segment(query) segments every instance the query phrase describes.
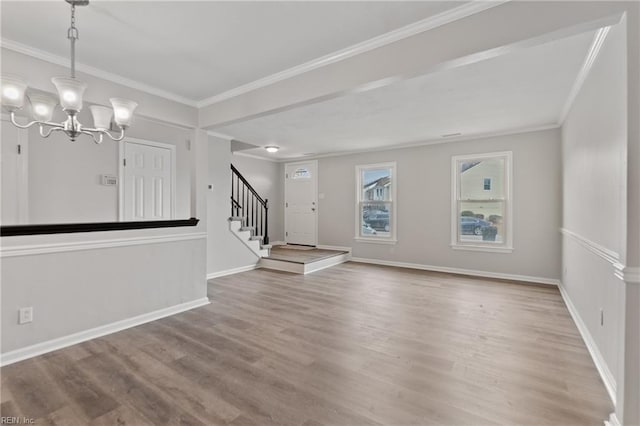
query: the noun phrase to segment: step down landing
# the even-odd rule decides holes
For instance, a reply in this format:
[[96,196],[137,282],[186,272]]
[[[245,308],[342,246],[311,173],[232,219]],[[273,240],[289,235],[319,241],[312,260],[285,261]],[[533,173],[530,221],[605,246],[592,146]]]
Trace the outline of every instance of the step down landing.
[[280,245],[271,247],[269,256],[261,258],[258,265],[263,268],[295,273],[302,274],[306,274],[340,264],[350,260],[350,252],[346,251],[319,249],[310,247],[298,246],[288,246]]

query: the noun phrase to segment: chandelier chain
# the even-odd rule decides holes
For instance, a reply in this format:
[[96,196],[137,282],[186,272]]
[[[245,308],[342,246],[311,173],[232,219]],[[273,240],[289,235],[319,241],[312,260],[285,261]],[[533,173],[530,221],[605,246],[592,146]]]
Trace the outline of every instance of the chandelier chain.
[[[88,85],[81,81],[76,80],[76,66],[75,62],[76,52],[75,45],[79,37],[79,32],[76,26],[76,6],[85,6],[89,4],[89,0],[66,0],[70,5],[70,26],[67,32],[67,38],[70,44],[70,78],[60,77],[55,77],[51,79],[59,94],[59,103],[46,94],[34,94],[28,95],[24,92],[29,88],[20,78],[2,78],[2,105],[9,110],[11,123],[18,128],[25,129],[38,125],[40,136],[47,138],[55,132],[64,132],[73,142],[81,135],[87,135],[92,137],[95,143],[102,143],[104,135],[115,141],[122,141],[125,135],[125,131],[131,124],[133,113],[138,104],[136,102],[120,98],[109,98],[113,109],[98,105],[90,105],[90,109],[94,120],[94,128],[83,126],[78,119],[78,114],[82,109],[82,96]],[[31,113],[33,120],[23,124],[16,120],[16,112],[24,108],[25,100],[31,103]],[[54,108],[59,104],[68,117],[62,122],[52,122]],[[115,120],[119,133],[112,132],[112,120]],[[5,84],[9,87],[12,91],[5,90]]]
[[71,25],[68,30],[67,37],[70,41],[70,48],[71,76],[73,78],[75,78],[75,41],[79,38],[79,34],[78,30],[75,25],[76,18],[75,17],[75,4],[71,4]]

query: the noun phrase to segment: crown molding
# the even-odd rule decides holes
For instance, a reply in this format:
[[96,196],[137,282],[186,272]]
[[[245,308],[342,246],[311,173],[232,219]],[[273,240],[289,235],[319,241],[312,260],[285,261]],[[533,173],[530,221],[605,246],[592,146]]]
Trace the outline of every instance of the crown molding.
[[[234,156],[239,156],[251,158],[264,161],[273,162],[280,162],[278,159],[262,157],[254,154],[251,154],[240,151],[236,151],[231,153],[233,157]],[[214,131],[210,130],[206,131],[207,135],[218,138],[223,140],[232,141],[237,139],[232,136]]]
[[196,105],[199,109],[243,94],[305,73],[355,56],[401,40],[456,21],[503,4],[512,0],[503,0],[489,1],[473,0],[473,1],[386,33],[318,58],[268,76],[205,99],[198,101]]
[[[511,1],[512,0],[497,0],[491,1],[473,0],[468,3],[364,41],[351,46],[268,76],[202,100],[195,100],[134,80],[80,63],[76,63],[76,69],[81,72],[128,87],[189,106],[199,108],[205,107],[234,97],[302,74],[349,58],[421,33],[456,21]],[[68,67],[68,58],[50,53],[6,38],[1,38],[0,45],[4,48],[54,64]]]
[[519,134],[556,129],[560,128],[560,125],[556,123],[550,123],[545,125],[526,127],[521,127],[498,131],[464,135],[459,137],[427,139],[419,142],[414,142],[370,148],[365,148],[354,150],[332,152],[310,156],[295,156],[275,159],[275,161],[280,162],[302,161],[332,157],[351,155],[367,152],[377,152],[394,150],[449,143],[463,142],[471,140],[475,140]]
[[567,117],[575,100],[588,76],[607,36],[611,28],[610,25],[599,29],[596,33],[588,51],[582,66],[576,77],[576,79],[566,100],[561,113],[558,123],[563,124]]
[[284,162],[283,160],[263,157],[253,154],[246,153],[241,151],[237,151],[232,153],[232,156],[238,156],[250,158],[268,162],[279,163]]
[[[193,107],[197,107],[198,103],[196,101],[171,92],[115,74],[93,67],[80,63],[76,63],[76,70],[80,72],[137,90],[189,106]],[[9,50],[39,59],[57,65],[68,67],[69,63],[68,58],[57,55],[14,41],[4,38],[0,39],[0,46]]]
[[235,139],[234,137],[226,134],[217,132],[215,131],[208,130],[206,131],[207,135],[215,137],[221,139],[231,141]]

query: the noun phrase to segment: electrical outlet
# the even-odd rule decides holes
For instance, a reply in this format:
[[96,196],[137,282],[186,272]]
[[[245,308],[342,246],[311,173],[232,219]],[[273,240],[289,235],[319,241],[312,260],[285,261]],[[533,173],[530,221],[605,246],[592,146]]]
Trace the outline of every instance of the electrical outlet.
[[20,308],[19,311],[19,319],[18,323],[21,324],[31,323],[33,320],[33,307],[26,307],[24,308]]
[[604,311],[601,307],[600,309],[600,325],[603,326],[604,324]]

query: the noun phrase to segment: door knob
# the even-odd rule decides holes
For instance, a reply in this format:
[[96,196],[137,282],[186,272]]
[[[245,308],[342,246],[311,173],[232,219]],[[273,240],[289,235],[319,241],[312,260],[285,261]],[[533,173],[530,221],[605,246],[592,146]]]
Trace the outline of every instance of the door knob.
[[317,209],[313,208],[310,210],[314,211]]

